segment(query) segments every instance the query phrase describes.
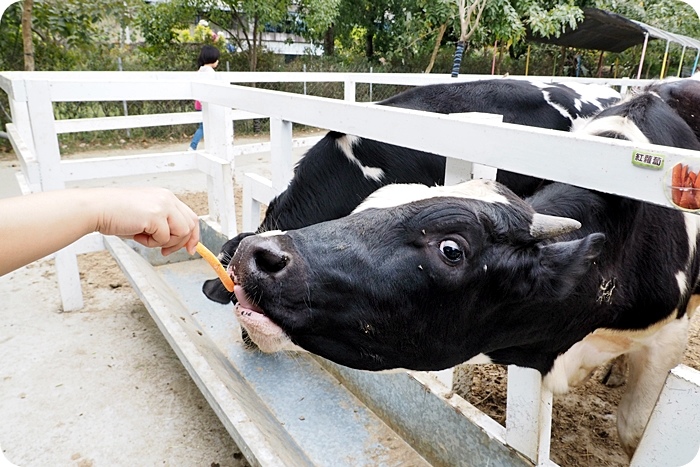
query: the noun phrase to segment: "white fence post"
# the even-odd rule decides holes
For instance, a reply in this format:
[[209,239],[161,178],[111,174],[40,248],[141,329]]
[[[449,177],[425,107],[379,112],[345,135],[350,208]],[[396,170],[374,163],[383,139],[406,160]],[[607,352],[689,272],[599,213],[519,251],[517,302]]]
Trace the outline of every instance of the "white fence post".
[[700,372],[684,365],[680,365],[670,371],[669,375],[637,449],[631,463],[631,467],[642,467],[658,465],[678,466],[689,465],[695,466],[700,464],[700,403]]
[[[32,139],[31,121],[29,116],[28,105],[26,101],[18,101],[11,97],[9,101],[12,120],[25,145],[31,153],[36,154],[35,148]],[[30,180],[31,183],[38,183],[38,180]]]
[[274,189],[271,181],[257,174],[251,173],[245,173],[243,179],[242,232],[255,232],[258,228],[262,211],[262,204],[268,204],[279,193]]
[[[447,158],[445,173],[445,185],[453,185],[474,179],[495,179],[497,171],[495,168],[479,164],[474,164],[466,160],[451,158]],[[502,122],[503,119],[502,115],[473,112],[468,112],[464,113],[457,113],[449,114],[450,117],[460,121],[483,122]]]
[[233,145],[234,130],[233,123],[233,109],[207,102],[203,102],[202,109],[204,128],[204,136],[206,152],[212,155],[233,163],[234,158]]
[[292,122],[275,118],[270,118],[271,167],[272,173],[272,187],[279,193],[285,190],[293,175],[292,148]]
[[506,443],[520,452],[538,465],[548,464],[549,456],[551,436],[552,393],[543,387],[541,374],[537,370],[508,365],[508,385],[506,415]]
[[356,101],[356,82],[351,80],[344,80],[344,100],[354,102]]
[[207,175],[209,214],[210,218],[219,224],[223,234],[230,238],[237,234],[235,202],[233,186],[233,134],[232,109],[203,101],[202,108],[204,129],[205,149],[206,153],[227,163],[225,168],[222,164],[216,173]]
[[[48,81],[35,81],[27,80],[25,84],[27,92],[27,105],[32,137],[39,169],[41,191],[64,189],[65,185],[60,164],[60,151],[54,121],[53,107]],[[83,301],[76,255],[72,245],[65,248],[56,253],[55,261],[58,283],[64,311],[74,311],[83,308]]]

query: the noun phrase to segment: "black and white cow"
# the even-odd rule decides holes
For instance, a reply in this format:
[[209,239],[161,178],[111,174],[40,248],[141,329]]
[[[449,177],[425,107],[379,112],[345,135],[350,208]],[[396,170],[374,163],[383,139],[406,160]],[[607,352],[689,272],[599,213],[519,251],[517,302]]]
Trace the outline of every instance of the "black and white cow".
[[[308,151],[295,168],[294,175],[287,189],[270,203],[258,232],[276,229],[295,229],[348,215],[368,196],[377,189],[390,183],[418,183],[430,186],[444,184],[445,159],[431,154],[337,132],[329,132],[323,139]],[[620,99],[619,93],[605,86],[550,83],[510,79],[490,79],[480,81],[427,85],[410,89],[377,104],[446,114],[472,112],[502,114],[504,122],[567,131],[577,124]],[[505,184],[521,197],[530,194],[544,182],[539,179],[499,170],[497,180]],[[228,303],[233,297],[217,279],[204,283],[203,291],[208,298],[221,303]],[[223,248],[220,258],[226,266],[241,239],[252,233],[244,233],[232,239]]]
[[[512,364],[539,370],[547,387],[557,394],[582,381],[598,366],[622,354],[628,355],[630,368],[627,390],[618,407],[618,429],[622,446],[631,456],[639,441],[669,370],[679,362],[686,345],[689,317],[695,309],[700,271],[700,217],[676,210],[559,183],[548,184],[524,200],[498,182],[477,180],[454,186],[391,185],[378,190],[350,216],[287,232],[269,232],[243,239],[232,262],[239,321],[263,352],[299,347],[349,367],[370,370],[394,369],[439,370],[465,362]],[[581,132],[697,150],[700,144],[689,125],[661,98],[663,87],[655,87],[600,113]],[[699,108],[700,100],[685,103]],[[695,92],[700,83],[686,88]]]

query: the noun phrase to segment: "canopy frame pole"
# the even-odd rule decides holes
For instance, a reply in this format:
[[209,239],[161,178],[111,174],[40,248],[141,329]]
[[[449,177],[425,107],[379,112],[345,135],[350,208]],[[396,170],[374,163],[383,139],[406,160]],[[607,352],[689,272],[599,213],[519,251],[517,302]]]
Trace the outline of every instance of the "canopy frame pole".
[[697,69],[699,60],[700,60],[700,49],[698,49],[694,63],[693,68],[691,72],[691,76],[693,76],[695,73]]
[[683,47],[681,56],[678,70],[677,75],[677,77],[681,78],[682,68],[687,47],[684,45]]
[[[528,76],[529,71],[529,67],[531,51],[531,46],[532,45],[528,44],[526,59],[525,72],[525,76]],[[698,52],[700,57],[700,49]],[[696,63],[697,65],[697,61],[696,59]]]
[[670,46],[670,40],[667,40],[666,48],[665,51],[663,59],[662,66],[660,74],[660,79],[663,79],[665,76],[667,59],[668,57]]
[[643,70],[643,66],[647,49],[649,37],[648,31],[644,33],[645,37],[641,56],[637,75],[637,79],[640,79]]
[[496,40],[494,44],[492,61],[491,74],[491,75],[495,75],[496,57],[498,45],[498,40]]

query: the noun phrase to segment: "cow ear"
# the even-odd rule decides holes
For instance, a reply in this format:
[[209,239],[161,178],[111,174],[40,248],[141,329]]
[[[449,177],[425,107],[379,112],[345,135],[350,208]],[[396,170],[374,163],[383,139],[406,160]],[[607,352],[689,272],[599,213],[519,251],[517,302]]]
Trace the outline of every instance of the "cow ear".
[[589,270],[595,259],[601,254],[606,237],[598,232],[578,240],[551,243],[540,247],[537,263],[533,269],[533,276],[534,286],[531,293],[542,298],[560,300],[565,298],[572,292]]
[[234,297],[234,295],[225,288],[220,279],[211,279],[204,282],[202,287],[202,291],[207,298],[215,302],[223,304],[227,304],[231,302]]

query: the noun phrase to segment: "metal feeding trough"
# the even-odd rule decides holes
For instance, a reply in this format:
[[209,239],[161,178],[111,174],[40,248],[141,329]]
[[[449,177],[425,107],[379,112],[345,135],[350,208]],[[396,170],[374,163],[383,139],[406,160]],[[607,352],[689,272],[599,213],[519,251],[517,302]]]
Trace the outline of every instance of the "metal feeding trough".
[[[180,253],[168,258],[113,237],[105,237],[105,243],[162,332],[205,397],[251,464],[267,466],[341,466],[502,465],[533,465],[504,443],[505,429],[453,394],[431,374],[418,372],[376,373],[351,370],[307,354],[282,353],[269,355],[248,347],[242,342],[239,326],[230,307],[210,302],[201,292],[202,281],[215,277],[205,260]],[[202,242],[216,252],[223,242],[223,237],[202,221]]]

